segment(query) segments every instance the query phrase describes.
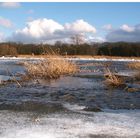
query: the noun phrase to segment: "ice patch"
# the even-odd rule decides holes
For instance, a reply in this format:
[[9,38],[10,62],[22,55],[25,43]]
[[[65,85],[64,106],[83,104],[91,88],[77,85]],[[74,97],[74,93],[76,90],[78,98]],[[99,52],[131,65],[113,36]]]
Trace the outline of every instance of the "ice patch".
[[75,111],[80,111],[84,109],[85,107],[86,106],[82,106],[75,104],[70,104],[66,103],[68,104],[64,104],[64,107],[68,109],[68,110]]
[[[140,60],[139,59],[129,58],[117,58],[119,59],[111,58],[113,59],[105,58],[64,58],[68,60],[79,61],[115,61],[130,62],[140,62]],[[39,58],[29,57],[31,58],[23,57],[6,57],[2,56],[1,58],[0,56],[0,60],[36,60],[45,59],[43,58]]]
[[31,119],[31,115],[18,112],[14,113],[9,111],[3,112],[5,111],[0,111],[0,120],[1,118],[0,126],[1,134],[0,132],[0,137],[20,137],[25,138],[29,137],[46,138],[62,138],[83,137],[140,137],[140,123],[139,125],[140,117],[140,110],[133,110],[125,111],[127,110],[119,111],[111,111],[110,109],[110,111],[94,113],[89,115],[78,114],[74,113],[70,113],[48,114],[44,115],[38,114],[39,121],[34,123]]

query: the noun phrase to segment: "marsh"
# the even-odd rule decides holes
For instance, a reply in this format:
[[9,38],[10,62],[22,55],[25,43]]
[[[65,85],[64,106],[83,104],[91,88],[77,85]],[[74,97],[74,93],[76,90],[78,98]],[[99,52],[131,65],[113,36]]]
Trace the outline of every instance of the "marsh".
[[[26,74],[26,69],[23,65],[19,65],[19,62],[23,61],[38,61],[35,59],[24,59],[20,58],[18,59],[0,59],[0,73],[1,83],[5,82],[14,76],[18,79],[22,87],[18,87],[17,82],[9,82],[6,84],[0,86],[0,116],[1,120],[0,125],[0,137],[70,137],[136,137],[140,137],[140,124],[138,123],[140,120],[140,87],[139,82],[133,80],[134,70],[129,69],[126,65],[130,61],[90,60],[73,60],[80,68],[80,72],[70,76],[69,75],[63,76],[57,79],[31,79],[21,83],[18,74]],[[122,88],[108,88],[104,82],[104,65],[111,63],[110,69],[114,70],[120,75],[126,78],[126,87]],[[130,92],[126,88],[136,88],[137,90]]]

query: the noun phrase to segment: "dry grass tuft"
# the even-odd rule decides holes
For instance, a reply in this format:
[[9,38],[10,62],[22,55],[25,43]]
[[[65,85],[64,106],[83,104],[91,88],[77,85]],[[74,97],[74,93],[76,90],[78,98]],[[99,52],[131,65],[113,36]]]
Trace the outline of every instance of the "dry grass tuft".
[[136,72],[136,74],[134,76],[135,80],[140,81],[140,71]]
[[128,66],[129,68],[133,69],[140,70],[140,62],[131,62],[133,63],[129,63]]
[[106,80],[105,79],[105,84],[110,87],[115,88],[124,87],[125,86],[125,82],[123,78],[116,75],[112,72],[111,72],[109,68],[106,68],[106,74],[104,75]]
[[136,92],[140,91],[140,89],[136,88],[130,88],[126,87],[125,90],[128,92]]
[[68,75],[73,74],[77,72],[77,66],[73,63],[67,60],[60,56],[56,55],[52,55],[46,59],[40,60],[36,63],[26,62],[25,61],[24,65],[27,71],[27,75],[31,78],[35,78],[50,79],[54,79],[58,78],[62,75]]
[[134,76],[135,79],[139,81],[140,79],[140,62],[132,62],[134,63],[129,63],[128,66],[129,68],[139,71],[137,72],[136,73]]

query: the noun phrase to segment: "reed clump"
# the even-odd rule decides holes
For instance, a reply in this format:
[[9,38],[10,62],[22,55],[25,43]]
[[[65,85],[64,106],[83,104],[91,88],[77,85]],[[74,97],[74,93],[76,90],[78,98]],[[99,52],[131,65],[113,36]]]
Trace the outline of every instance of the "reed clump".
[[119,88],[127,86],[125,84],[125,80],[121,77],[112,72],[111,72],[109,68],[106,68],[106,72],[104,76],[106,80],[105,79],[105,84],[110,87],[113,88]]
[[27,76],[30,78],[34,78],[51,79],[56,79],[60,77],[62,75],[71,75],[77,72],[78,70],[78,69],[75,63],[72,62],[67,60],[60,56],[54,55],[52,56],[51,56],[46,59],[42,59],[35,63],[31,62],[24,62],[24,65],[27,71]]

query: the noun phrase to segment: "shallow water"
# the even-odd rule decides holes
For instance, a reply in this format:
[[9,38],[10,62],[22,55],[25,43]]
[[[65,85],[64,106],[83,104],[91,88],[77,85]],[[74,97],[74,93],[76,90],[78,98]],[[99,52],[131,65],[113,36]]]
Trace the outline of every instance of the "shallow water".
[[[0,137],[43,137],[47,138],[52,137],[140,137],[140,101],[140,91],[129,93],[123,89],[111,89],[107,88],[103,81],[104,81],[103,75],[104,69],[103,65],[98,65],[89,66],[88,62],[97,63],[97,61],[75,61],[80,65],[81,63],[81,73],[77,74],[74,76],[69,76],[61,77],[60,79],[47,81],[38,79],[37,81],[29,81],[25,83],[21,83],[22,87],[19,88],[16,83],[10,83],[7,85],[0,87]],[[18,60],[0,60],[0,81],[10,79],[14,74],[19,73],[25,73],[25,68],[21,65],[17,65]],[[129,77],[135,73],[129,69],[124,65],[128,62],[113,62],[111,68],[116,70],[119,74],[124,75]],[[128,83],[132,86],[139,88],[139,84]],[[104,64],[109,62],[98,61],[99,63]],[[11,76],[7,71],[7,69],[13,74]]]

